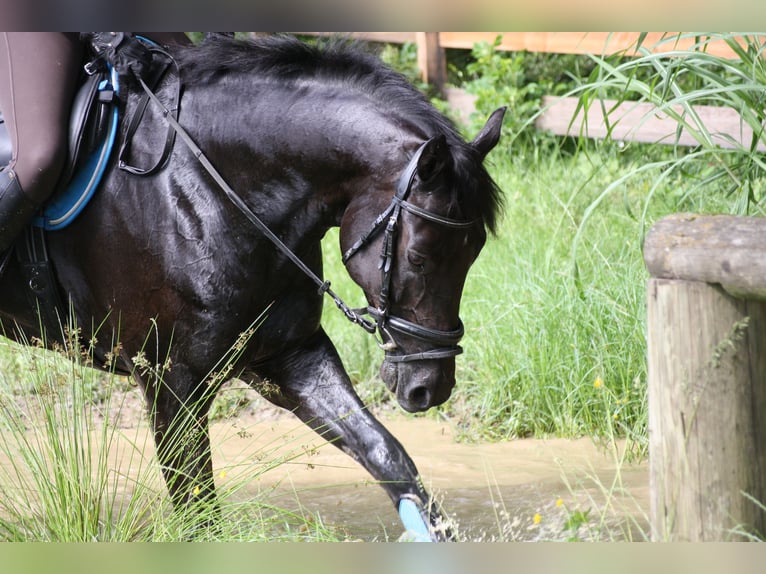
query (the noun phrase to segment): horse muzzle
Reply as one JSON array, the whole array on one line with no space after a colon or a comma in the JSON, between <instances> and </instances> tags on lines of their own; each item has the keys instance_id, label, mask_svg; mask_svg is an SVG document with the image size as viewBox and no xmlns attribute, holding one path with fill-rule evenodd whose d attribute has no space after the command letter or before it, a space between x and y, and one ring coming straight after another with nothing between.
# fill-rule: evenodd
<instances>
[{"instance_id":1,"label":"horse muzzle","mask_svg":"<svg viewBox=\"0 0 766 574\"><path fill-rule=\"evenodd\" d=\"M381 367L380 375L390 391L395 394L400 405L409 412L420 412L443 403L448 399L455 384L455 356L463 352L458 344L464 333L463 323L459 320L457 329L445 331L425 327L369 307L367 313L376 318L378 330L382 340L381 346L386 352L386 357ZM422 350L407 352L402 348L397 340L403 336L426 348Z\"/></svg>"},{"instance_id":2,"label":"horse muzzle","mask_svg":"<svg viewBox=\"0 0 766 574\"><path fill-rule=\"evenodd\" d=\"M380 375L389 390L395 395L400 406L406 411L412 413L425 411L446 401L450 396L455 384L455 360L428 360L413 362L393 362L387 359L381 364Z\"/></svg>"}]
</instances>

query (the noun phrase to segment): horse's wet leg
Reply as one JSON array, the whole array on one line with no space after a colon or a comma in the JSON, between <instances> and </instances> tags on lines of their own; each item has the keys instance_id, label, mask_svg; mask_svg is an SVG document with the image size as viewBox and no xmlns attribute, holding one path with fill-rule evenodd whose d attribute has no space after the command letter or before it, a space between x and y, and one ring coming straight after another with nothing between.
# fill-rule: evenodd
<instances>
[{"instance_id":1,"label":"horse's wet leg","mask_svg":"<svg viewBox=\"0 0 766 574\"><path fill-rule=\"evenodd\" d=\"M380 483L398 509L403 499L415 500L430 524L431 535L435 540L448 537L443 518L423 486L414 463L396 438L366 409L357 395L334 347L324 331L320 331L301 348L256 369L258 378L278 387L280 392L264 393L265 397L275 404L291 411L319 434L355 459Z\"/></svg>"},{"instance_id":2,"label":"horse's wet leg","mask_svg":"<svg viewBox=\"0 0 766 574\"><path fill-rule=\"evenodd\" d=\"M153 429L157 455L168 490L175 509L182 514L194 531L210 530L218 519L218 508L216 499L209 437L208 414L210 399L195 397L181 398L180 394L171 389L165 384L160 384L155 393L147 393L151 421Z\"/></svg>"}]
</instances>

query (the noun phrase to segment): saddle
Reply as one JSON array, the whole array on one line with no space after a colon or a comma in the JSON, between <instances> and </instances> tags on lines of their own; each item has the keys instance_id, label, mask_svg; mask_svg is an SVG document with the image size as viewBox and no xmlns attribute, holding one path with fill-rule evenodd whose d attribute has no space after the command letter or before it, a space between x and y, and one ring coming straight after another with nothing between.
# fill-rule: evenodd
<instances>
[{"instance_id":1,"label":"saddle","mask_svg":"<svg viewBox=\"0 0 766 574\"><path fill-rule=\"evenodd\" d=\"M84 66L85 73L75 97L70 114L67 148L67 161L51 198L43 207L39 216L32 221L32 225L47 230L56 230L64 228L76 218L94 194L103 175L115 141L120 119L118 102L119 84L119 73L111 64L107 64L98 53L91 53L94 59ZM119 151L119 168L135 175L151 175L163 167L167 161L174 142L175 132L169 127L164 148L157 163L148 169L131 166L125 158L129 155L132 138L142 120L148 101L146 96L139 103L128 125L125 138ZM173 60L171 56L155 43L143 37L137 36L149 52L163 56L146 70L148 83L155 87L165 74ZM10 161L11 155L10 139L0 109L0 169ZM180 80L174 95L173 107L176 114L180 91Z\"/></svg>"},{"instance_id":2,"label":"saddle","mask_svg":"<svg viewBox=\"0 0 766 574\"><path fill-rule=\"evenodd\" d=\"M86 76L75 97L70 117L66 162L55 191L43 208L41 214L32 221L32 225L49 230L61 229L71 223L82 210L92 196L101 178L115 139L118 123L118 108L116 104L117 76L113 71L108 69ZM8 164L11 158L11 141L0 109L0 168Z\"/></svg>"},{"instance_id":3,"label":"saddle","mask_svg":"<svg viewBox=\"0 0 766 574\"><path fill-rule=\"evenodd\" d=\"M52 341L60 338L60 318L67 308L63 304L53 266L48 256L46 232L64 229L79 215L97 190L113 150L120 121L120 107L118 103L119 75L111 65L93 66L89 64L72 106L67 141L67 160L54 192L13 247L0 256L0 277L14 250L24 273L28 303L39 311L41 322ZM129 154L132 137L141 122L148 99L140 102L129 123L119 156L119 167L136 175L150 175L163 167L169 157L174 141L174 133L169 127L165 146L157 163L149 169L142 169L128 164L124 159ZM0 169L10 162L12 149L9 135L0 109ZM155 84L166 74L168 63L153 69L150 83ZM180 94L180 83L175 94L176 104Z\"/></svg>"},{"instance_id":4,"label":"saddle","mask_svg":"<svg viewBox=\"0 0 766 574\"><path fill-rule=\"evenodd\" d=\"M102 176L114 142L118 124L118 111L116 99L117 75L111 70L107 69L85 77L74 99L70 119L66 163L52 197L15 244L15 251L24 273L28 303L39 310L41 323L45 328L49 339L58 341L61 337L60 316L65 311L54 271L48 256L45 234L46 230L60 229L70 224L82 210L94 194ZM0 168L10 162L12 150L9 134L0 110ZM0 254L0 276L14 251L13 247L4 254Z\"/></svg>"}]
</instances>

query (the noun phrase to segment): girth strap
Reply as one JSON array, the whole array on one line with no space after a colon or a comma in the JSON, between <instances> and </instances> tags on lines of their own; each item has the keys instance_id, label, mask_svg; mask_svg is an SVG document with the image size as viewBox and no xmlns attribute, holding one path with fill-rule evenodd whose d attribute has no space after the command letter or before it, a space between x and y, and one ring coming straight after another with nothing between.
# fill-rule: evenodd
<instances>
[{"instance_id":1,"label":"girth strap","mask_svg":"<svg viewBox=\"0 0 766 574\"><path fill-rule=\"evenodd\" d=\"M17 242L16 253L28 287L25 291L29 305L39 313L41 332L48 343L56 342L61 344L65 343L64 327L67 317L61 314L67 312L62 300L57 281L48 253L44 229L29 226L24 235Z\"/></svg>"}]
</instances>

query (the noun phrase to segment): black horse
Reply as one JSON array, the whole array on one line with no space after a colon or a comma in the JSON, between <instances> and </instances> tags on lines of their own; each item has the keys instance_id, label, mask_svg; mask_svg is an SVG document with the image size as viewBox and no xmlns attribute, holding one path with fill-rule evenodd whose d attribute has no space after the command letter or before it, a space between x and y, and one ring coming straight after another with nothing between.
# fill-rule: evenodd
<instances>
[{"instance_id":1,"label":"black horse","mask_svg":"<svg viewBox=\"0 0 766 574\"><path fill-rule=\"evenodd\" d=\"M364 292L370 307L362 313L345 309L351 319L379 333L386 354L380 374L405 411L424 411L447 400L455 383L455 357L463 330L458 313L465 276L495 225L502 195L481 163L498 141L504 109L496 111L472 143L464 142L453 127L405 79L362 50L341 41L318 48L285 36L249 41L220 38L173 51L183 88L177 120L219 173L215 176L200 162L194 145L178 137L165 167L147 178L131 175L111 161L99 193L71 226L48 234L48 253L84 340L96 337L96 355L106 356L117 347L117 369L134 374L146 395L159 458L175 506L215 500L206 412L221 378L209 376L239 339L231 373L259 388L269 387L266 399L289 410L364 466L402 510L403 501L414 504L437 539L439 516L420 482L416 467L399 442L366 410L356 394L333 345L321 327L322 295L330 286L315 284L323 269L319 242L330 227L340 226L340 241L348 273ZM23 341L41 336L38 315L27 302L19 263L12 259L0 282L0 319L7 335ZM153 103L131 147L134 163L151 164L164 145L168 126ZM136 108L143 89L135 81L122 83L127 114ZM308 268L306 273L252 221L260 221ZM159 100L172 101L173 78L158 88ZM164 371L135 364L139 356L150 365L172 365Z\"/></svg>"}]
</instances>

